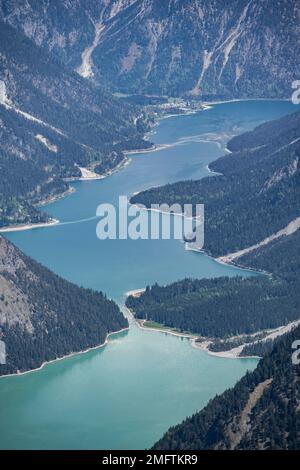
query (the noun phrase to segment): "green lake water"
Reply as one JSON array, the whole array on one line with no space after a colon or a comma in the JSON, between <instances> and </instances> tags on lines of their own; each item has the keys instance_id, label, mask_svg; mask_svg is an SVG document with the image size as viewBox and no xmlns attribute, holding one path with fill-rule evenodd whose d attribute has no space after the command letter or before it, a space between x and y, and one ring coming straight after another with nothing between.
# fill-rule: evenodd
<instances>
[{"instance_id":1,"label":"green lake water","mask_svg":"<svg viewBox=\"0 0 300 470\"><path fill-rule=\"evenodd\" d=\"M252 370L258 362L253 359L230 360L213 357L192 347L189 340L158 332L141 330L131 320L129 331L112 336L106 347L47 365L42 370L17 377L0 378L0 449L136 449L150 447L168 428L201 408L216 394L233 385L248 370ZM184 250L184 244L177 240L99 240L96 236L96 207L103 202L116 203L119 195L131 195L135 192L154 186L185 179L197 179L208 175L207 164L225 153L226 142L232 135L251 129L260 123L295 111L295 106L288 102L272 101L249 101L220 104L201 112L162 120L149 138L157 144L170 144L165 148L155 152L130 155L131 163L105 180L74 182L75 193L44 208L61 222L57 226L7 234L8 238L26 253L64 277L80 285L104 291L122 306L126 292L157 282L164 284L186 277L208 277L237 274L250 277L253 273L222 265L202 254Z\"/></svg>"}]
</instances>

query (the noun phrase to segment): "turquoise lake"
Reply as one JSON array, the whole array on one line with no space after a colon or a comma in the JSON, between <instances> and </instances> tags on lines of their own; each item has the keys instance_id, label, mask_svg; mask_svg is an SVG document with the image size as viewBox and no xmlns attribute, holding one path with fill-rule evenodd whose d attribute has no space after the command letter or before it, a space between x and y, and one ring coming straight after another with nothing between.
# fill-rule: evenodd
<instances>
[{"instance_id":1,"label":"turquoise lake","mask_svg":"<svg viewBox=\"0 0 300 470\"><path fill-rule=\"evenodd\" d=\"M106 347L47 365L42 370L17 377L0 378L0 449L147 449L170 427L201 408L216 394L233 385L246 371L255 368L257 361L253 359L230 360L213 357L192 347L190 340L158 332L140 330L132 320L129 331L113 335ZM106 179L73 183L76 193L42 208L61 221L57 226L7 234L8 238L26 253L67 279L80 285L104 291L123 307L126 292L157 282L164 284L186 277L209 277L225 275L255 275L250 272L222 265L203 254L184 250L184 243L177 240L99 240L96 236L96 208L103 202L117 203L119 195L131 196L134 192L154 186L185 179L197 179L209 175L207 164L226 152L226 142L234 135L253 128L262 122L279 117L294 111L296 107L289 102L279 101L245 101L219 104L198 113L168 118L160 121L149 137L156 144L170 145L159 151L130 155L130 164Z\"/></svg>"}]
</instances>

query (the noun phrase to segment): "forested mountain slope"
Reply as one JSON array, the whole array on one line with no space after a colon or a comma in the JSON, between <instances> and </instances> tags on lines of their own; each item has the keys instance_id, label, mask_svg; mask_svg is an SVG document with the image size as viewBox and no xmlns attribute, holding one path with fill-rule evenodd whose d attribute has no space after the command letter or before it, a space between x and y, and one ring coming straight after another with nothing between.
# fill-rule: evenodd
<instances>
[{"instance_id":1,"label":"forested mountain slope","mask_svg":"<svg viewBox=\"0 0 300 470\"><path fill-rule=\"evenodd\" d=\"M208 177L198 181L181 182L145 191L132 197L130 202L143 204L164 203L205 203L205 228L204 249L214 256L224 255L221 260L267 272L272 275L247 278L223 278L203 280L183 280L168 286L154 286L139 297L128 297L127 306L133 310L137 318L153 320L166 326L219 340L240 335L247 335L271 328L280 327L300 318L300 263L299 259L300 243L300 196L299 192L300 122L300 111L279 120L264 124L249 132L231 140L227 147L234 152L211 163L210 167L222 175Z\"/></svg>"},{"instance_id":2,"label":"forested mountain slope","mask_svg":"<svg viewBox=\"0 0 300 470\"><path fill-rule=\"evenodd\" d=\"M81 176L79 167L93 166L96 172L104 173L123 161L124 157L122 151L129 148L138 148L147 146L142 137L144 129L141 118L137 119L141 112L135 108L108 95L99 88L87 82L21 33L1 21L0 29L0 161L2 178L0 185L0 226L15 222L39 221L42 217L27 203L35 203L52 196L64 192L68 187L61 178Z\"/></svg>"},{"instance_id":3,"label":"forested mountain slope","mask_svg":"<svg viewBox=\"0 0 300 470\"><path fill-rule=\"evenodd\" d=\"M221 339L226 339L240 335L248 335L284 325L300 319L300 263L299 259L300 245L300 229L293 234L282 237L275 242L256 251L244 258L239 258L239 263L246 263L254 268L267 270L273 276L259 276L244 278L239 276L231 278L223 277L212 279L187 279L165 286L155 285L147 288L146 292L138 297L129 296L125 304L134 312L136 318L154 321L163 325L211 339L215 345ZM241 338L240 343L230 341L227 345L233 347L252 341L248 338ZM225 343L219 343L219 350L227 349ZM252 354L256 354L253 348Z\"/></svg>"},{"instance_id":4,"label":"forested mountain slope","mask_svg":"<svg viewBox=\"0 0 300 470\"><path fill-rule=\"evenodd\" d=\"M204 249L214 256L221 256L247 248L260 242L283 229L300 216L300 173L299 169L300 149L300 111L260 126L250 132L234 138L228 143L228 147L232 152L210 164L210 168L222 175L208 177L197 181L184 181L144 191L132 197L130 202L145 204L148 208L152 204L167 203L171 205L175 202L182 204L189 203L194 205L204 203L205 207L205 230Z\"/></svg>"},{"instance_id":5,"label":"forested mountain slope","mask_svg":"<svg viewBox=\"0 0 300 470\"><path fill-rule=\"evenodd\" d=\"M208 405L200 412L187 419L182 423L172 428L154 445L154 449L174 450L201 449L300 449L300 365L292 363L293 342L300 339L300 328L297 328L279 341L271 352L262 359L254 372L248 374L238 382L236 386L210 401Z\"/></svg>"},{"instance_id":6,"label":"forested mountain slope","mask_svg":"<svg viewBox=\"0 0 300 470\"><path fill-rule=\"evenodd\" d=\"M110 89L127 93L140 93L199 96L208 98L257 97L290 97L292 81L298 79L295 73L299 68L299 46L300 8L299 1L289 0L235 0L230 2L222 0L111 0L103 1L91 0L87 2L58 0L41 0L38 4L32 0L1 0L0 14L4 20L23 32L38 44L51 51L84 76L106 84Z\"/></svg>"},{"instance_id":7,"label":"forested mountain slope","mask_svg":"<svg viewBox=\"0 0 300 470\"><path fill-rule=\"evenodd\" d=\"M116 304L101 293L79 287L61 278L22 253L12 244L0 235L0 340L5 341L7 357L6 365L0 365L0 375L25 371L39 367L44 362L75 352L81 351L101 344L105 341L107 334L127 327L128 323Z\"/></svg>"}]
</instances>

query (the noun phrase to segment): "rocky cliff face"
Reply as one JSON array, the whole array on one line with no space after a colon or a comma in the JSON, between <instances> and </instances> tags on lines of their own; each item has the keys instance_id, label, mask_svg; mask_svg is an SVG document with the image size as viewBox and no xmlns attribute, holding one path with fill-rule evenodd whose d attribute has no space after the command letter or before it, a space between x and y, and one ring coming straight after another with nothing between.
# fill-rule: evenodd
<instances>
[{"instance_id":1,"label":"rocky cliff face","mask_svg":"<svg viewBox=\"0 0 300 470\"><path fill-rule=\"evenodd\" d=\"M130 93L147 93L196 96L208 98L259 97L290 97L292 81L298 79L300 64L300 46L298 41L300 30L300 3L293 0L236 0L232 1L216 0L122 0L115 0L80 2L54 1L41 0L37 9L35 2L8 0L1 2L0 14L4 20L22 31L38 44L49 49L84 76L92 78L114 90Z\"/></svg>"}]
</instances>

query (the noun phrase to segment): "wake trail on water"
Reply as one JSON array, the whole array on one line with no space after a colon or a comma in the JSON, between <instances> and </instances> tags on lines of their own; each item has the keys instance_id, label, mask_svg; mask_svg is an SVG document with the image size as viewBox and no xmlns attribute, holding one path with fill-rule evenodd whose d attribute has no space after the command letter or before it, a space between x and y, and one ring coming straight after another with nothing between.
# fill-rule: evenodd
<instances>
[{"instance_id":1,"label":"wake trail on water","mask_svg":"<svg viewBox=\"0 0 300 470\"><path fill-rule=\"evenodd\" d=\"M56 224L56 228L58 226L62 226L76 224L88 222L94 220L99 219L99 217L97 216L92 216L87 218L79 219L72 221L58 222L60 223Z\"/></svg>"}]
</instances>

